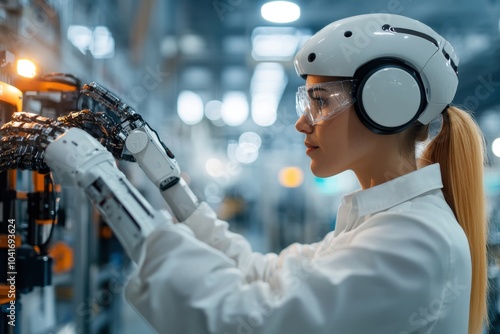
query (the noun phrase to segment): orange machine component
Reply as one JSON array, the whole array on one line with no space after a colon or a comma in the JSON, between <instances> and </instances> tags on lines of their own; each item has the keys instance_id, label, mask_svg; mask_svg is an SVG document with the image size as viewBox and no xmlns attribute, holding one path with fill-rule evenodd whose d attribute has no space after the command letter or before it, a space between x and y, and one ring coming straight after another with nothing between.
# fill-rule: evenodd
<instances>
[{"instance_id":1,"label":"orange machine component","mask_svg":"<svg viewBox=\"0 0 500 334\"><path fill-rule=\"evenodd\" d=\"M53 244L49 251L49 255L54 259L52 270L53 268L53 272L58 274L70 271L73 267L74 263L73 250L69 245L62 241L58 241Z\"/></svg>"},{"instance_id":2,"label":"orange machine component","mask_svg":"<svg viewBox=\"0 0 500 334\"><path fill-rule=\"evenodd\" d=\"M111 239L113 237L113 233L111 229L109 226L103 225L100 229L100 233L99 233L101 238L107 239Z\"/></svg>"},{"instance_id":3,"label":"orange machine component","mask_svg":"<svg viewBox=\"0 0 500 334\"><path fill-rule=\"evenodd\" d=\"M24 92L30 91L43 92L49 92L74 91L79 88L74 86L75 85L59 82L47 81L42 78L30 78L18 77L14 82L17 88Z\"/></svg>"},{"instance_id":4,"label":"orange machine component","mask_svg":"<svg viewBox=\"0 0 500 334\"><path fill-rule=\"evenodd\" d=\"M22 109L23 98L23 94L21 90L4 82L0 81L0 101L2 101L6 103L15 107L15 111L21 111Z\"/></svg>"},{"instance_id":5,"label":"orange machine component","mask_svg":"<svg viewBox=\"0 0 500 334\"><path fill-rule=\"evenodd\" d=\"M0 248L9 248L9 239L7 235L0 235ZM15 247L17 248L21 246L21 236L17 234L14 240L15 240Z\"/></svg>"},{"instance_id":6,"label":"orange machine component","mask_svg":"<svg viewBox=\"0 0 500 334\"><path fill-rule=\"evenodd\" d=\"M15 294L13 293L12 292L10 285L4 284L0 284L0 305L10 303L11 300L15 300Z\"/></svg>"},{"instance_id":7,"label":"orange machine component","mask_svg":"<svg viewBox=\"0 0 500 334\"><path fill-rule=\"evenodd\" d=\"M61 116L66 115L71 112L82 109L79 104L82 100L82 94L80 93L81 81L76 77L70 74L60 73L51 73L31 78L27 78L19 76L14 79L14 83L23 93L23 111L34 113L46 117L54 119Z\"/></svg>"}]
</instances>

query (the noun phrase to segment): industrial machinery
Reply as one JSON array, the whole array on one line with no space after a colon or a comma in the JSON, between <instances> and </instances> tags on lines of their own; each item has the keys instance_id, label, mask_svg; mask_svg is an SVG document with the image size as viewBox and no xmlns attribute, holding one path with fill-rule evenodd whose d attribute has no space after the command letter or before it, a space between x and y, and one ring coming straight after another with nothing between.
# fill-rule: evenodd
<instances>
[{"instance_id":1,"label":"industrial machinery","mask_svg":"<svg viewBox=\"0 0 500 334\"><path fill-rule=\"evenodd\" d=\"M15 318L15 312L9 317L11 310L15 307L18 284L16 284L17 266L17 254L16 250L21 246L21 239L18 231L16 231L16 199L17 195L16 188L16 170L6 170L0 174L0 186L2 191L0 193L1 212L0 231L0 266L3 270L0 270L0 330L3 334L14 330L7 323L10 318ZM18 89L4 82L0 82L0 112L1 122L4 123L9 120L14 112L21 111L22 105L22 92Z\"/></svg>"},{"instance_id":2,"label":"industrial machinery","mask_svg":"<svg viewBox=\"0 0 500 334\"><path fill-rule=\"evenodd\" d=\"M1 306L0 333L22 333L21 319L22 311L21 295L32 292L35 287L46 287L52 284L53 263L49 247L58 219L59 201L58 194L60 187L54 184L47 169L22 168L35 171L24 171L16 168L0 172L0 198L2 219L1 227L0 261L2 268L0 272L0 302ZM30 106L38 106L39 112L56 111L52 116L64 113L65 108L75 109L79 90L77 85L56 80L60 74L43 77L36 75L36 66L28 59L16 59L13 54L7 51L2 51L2 77L10 83L0 82L0 98L1 124L8 122L15 114ZM30 159L36 164L42 163L41 157L30 156L30 151L15 152L14 146L2 140L0 144L4 153L19 160ZM3 165L9 163L4 160Z\"/></svg>"},{"instance_id":3,"label":"industrial machinery","mask_svg":"<svg viewBox=\"0 0 500 334\"><path fill-rule=\"evenodd\" d=\"M0 173L0 181L1 193L0 197L2 220L0 224L1 246L0 262L3 270L0 271L0 300L2 316L0 322L1 333L14 333L15 327L11 326L21 314L21 294L29 292L35 287L43 287L51 284L52 260L48 253L48 247L53 229L56 222L57 201L56 190L48 174L44 175L37 172L22 173L17 170L10 170ZM2 124L11 119L12 115L22 110L23 102L23 92L16 87L4 82L0 82L0 106ZM5 142L1 142L2 148L8 155L11 147L7 147Z\"/></svg>"},{"instance_id":4,"label":"industrial machinery","mask_svg":"<svg viewBox=\"0 0 500 334\"><path fill-rule=\"evenodd\" d=\"M92 300L90 287L97 278L88 270L92 263L81 260L88 259L90 250L82 246L88 243L88 239L75 241L75 236L85 235L80 232L90 225L104 228L105 224L99 222L100 218L92 213L86 218L81 217L73 218L73 227L66 228L64 216L67 204L76 206L72 195L67 201L61 194L62 186L53 182L48 168L37 168L43 165L43 156L26 147L20 149L20 142L36 140L36 134L32 135L15 144L3 137L0 143L5 159L1 160L0 185L0 209L2 216L0 224L0 261L2 268L0 272L0 333L30 333L34 331L57 327L56 308L61 294L63 308L77 309L85 300ZM40 75L32 62L26 59L18 59L9 51L1 51L0 73L6 82L0 82L0 126L9 121L23 110L52 118L63 117L73 111L89 107L100 109L96 102L81 93L81 81L71 74L55 73ZM83 332L90 332L90 322L74 310L72 318L63 320L78 323ZM38 306L44 309L36 319L27 315ZM94 210L89 203L79 201L78 206L89 211ZM77 256L80 266L73 268L73 256ZM108 233L106 241L113 241L113 236ZM13 161L17 161L17 168L12 165ZM73 192L69 188L65 194ZM92 234L88 238L95 239ZM76 305L71 305L76 300Z\"/></svg>"}]
</instances>

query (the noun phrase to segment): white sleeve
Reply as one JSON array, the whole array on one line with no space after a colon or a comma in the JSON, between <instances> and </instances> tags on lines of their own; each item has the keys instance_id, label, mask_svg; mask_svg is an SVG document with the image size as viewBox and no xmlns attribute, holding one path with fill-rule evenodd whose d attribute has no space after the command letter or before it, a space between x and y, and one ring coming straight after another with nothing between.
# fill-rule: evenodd
<instances>
[{"instance_id":1,"label":"white sleeve","mask_svg":"<svg viewBox=\"0 0 500 334\"><path fill-rule=\"evenodd\" d=\"M449 257L441 239L428 230L420 228L417 222L407 217L402 220L400 215L380 215L379 222L354 237L350 245L332 249L323 249L326 253L311 260L298 256L289 256L283 262L282 270L278 271L275 278L280 284L274 286L264 281L246 283L242 272L234 266L234 261L219 251L199 241L184 227L164 226L149 236L145 243L138 270L127 286L126 297L159 333L221 333L286 334L321 333L377 334L425 332L447 312L432 314L420 320L419 310L427 310L433 301L441 297L449 266ZM446 333L467 334L467 320L455 319L452 331ZM451 302L469 300L466 290ZM419 328L414 323L421 320Z\"/></svg>"},{"instance_id":2,"label":"white sleeve","mask_svg":"<svg viewBox=\"0 0 500 334\"><path fill-rule=\"evenodd\" d=\"M198 208L187 220L182 223L191 228L197 239L222 252L231 259L234 260L237 267L242 273L246 282L251 282L255 280L269 281L275 271L280 269L281 264L277 254L272 253L264 254L253 252L250 244L242 235L229 231L229 223L218 219L215 213L208 204L203 202ZM298 255L311 258L319 244L302 245L295 243L283 250L280 254L279 258Z\"/></svg>"}]
</instances>

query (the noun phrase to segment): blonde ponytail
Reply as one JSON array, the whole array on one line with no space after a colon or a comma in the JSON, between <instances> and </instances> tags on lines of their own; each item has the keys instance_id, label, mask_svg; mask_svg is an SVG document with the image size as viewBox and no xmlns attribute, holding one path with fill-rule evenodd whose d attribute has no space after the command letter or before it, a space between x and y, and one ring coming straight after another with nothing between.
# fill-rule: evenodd
<instances>
[{"instance_id":1,"label":"blonde ponytail","mask_svg":"<svg viewBox=\"0 0 500 334\"><path fill-rule=\"evenodd\" d=\"M482 328L487 322L487 224L486 202L483 183L483 173L485 158L484 139L478 126L470 114L456 107L449 107L443 114L443 124L439 133L429 144L421 156L421 164L426 165L439 162L443 181L443 192L447 202L455 214L468 239L472 261L472 285L470 303L469 334L477 334L482 332Z\"/></svg>"}]
</instances>

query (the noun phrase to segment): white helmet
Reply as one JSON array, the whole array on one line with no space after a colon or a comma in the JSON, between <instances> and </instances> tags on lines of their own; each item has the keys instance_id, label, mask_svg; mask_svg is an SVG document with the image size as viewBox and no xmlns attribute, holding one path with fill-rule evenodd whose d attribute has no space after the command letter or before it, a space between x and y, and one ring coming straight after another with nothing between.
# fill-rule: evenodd
<instances>
[{"instance_id":1,"label":"white helmet","mask_svg":"<svg viewBox=\"0 0 500 334\"><path fill-rule=\"evenodd\" d=\"M421 124L427 124L437 117L451 102L456 92L458 81L457 71L458 59L452 47L445 39L430 28L420 22L400 15L382 14L366 14L352 17L333 22L318 32L305 43L295 57L295 69L303 79L310 75L356 78L355 101L355 110L362 123L375 133L388 134L400 132L418 120Z\"/></svg>"}]
</instances>

